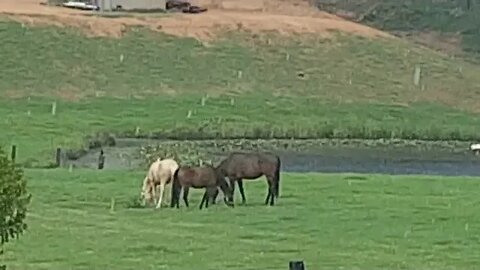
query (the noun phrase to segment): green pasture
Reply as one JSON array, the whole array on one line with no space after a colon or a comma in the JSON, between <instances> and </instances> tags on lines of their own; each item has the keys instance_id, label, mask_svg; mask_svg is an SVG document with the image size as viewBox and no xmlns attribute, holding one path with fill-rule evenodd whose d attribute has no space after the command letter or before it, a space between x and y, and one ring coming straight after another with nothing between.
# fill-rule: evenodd
<instances>
[{"instance_id":1,"label":"green pasture","mask_svg":"<svg viewBox=\"0 0 480 270\"><path fill-rule=\"evenodd\" d=\"M0 145L7 147L15 143L18 147L18 161L26 165L47 165L52 161L55 147L78 148L84 145L83 137L99 131L107 131L132 136L138 126L141 135L182 139L189 138L356 138L364 139L387 138L472 141L479 139L480 127L477 102L480 86L479 67L410 44L398 39L372 39L334 34L329 38L298 36L288 39L274 35L228 34L207 45L193 39L177 38L136 28L131 29L123 38L88 38L75 29L48 27L28 27L5 19L0 22L0 121ZM413 84L413 74L416 66L421 67L421 78L418 87ZM56 102L56 115L52 115L52 102Z\"/></svg>"},{"instance_id":2,"label":"green pasture","mask_svg":"<svg viewBox=\"0 0 480 270\"><path fill-rule=\"evenodd\" d=\"M288 138L405 139L474 141L480 139L479 99L480 95L480 67L397 39L370 39L333 33L330 38L310 36L281 37L271 34L228 33L207 45L192 39L173 37L133 27L123 38L85 37L79 29L27 26L0 17L0 146L18 145L17 161L29 166L46 165L53 161L55 148L80 148L85 146L84 138L97 132L109 132L125 136L146 136L174 139ZM335 174L282 174L280 200L274 208L263 205L266 189L264 180L245 183L248 205L228 209L223 203L201 211L197 208L203 191L191 192L191 208L153 210L127 207L137 198L145 172L133 171L54 170L28 169L26 175L33 198L27 221L30 229L19 240L5 245L5 254L0 257L12 269L271 269L287 269L289 260L304 259L310 269L472 269L480 264L478 198L479 182L477 178ZM421 70L419 85L412 83L416 66ZM52 116L52 105L55 101L56 111Z\"/></svg>"},{"instance_id":3,"label":"green pasture","mask_svg":"<svg viewBox=\"0 0 480 270\"><path fill-rule=\"evenodd\" d=\"M26 174L33 197L27 220L30 229L19 240L7 245L3 259L10 269L170 269L174 270L203 269L288 269L288 260L305 259L308 269L472 269L480 265L479 240L478 190L480 183L476 178L334 174L282 174L280 198L277 205L270 207L263 205L267 184L262 180L245 183L247 205L228 209L223 203L200 211L197 207L203 191L197 190L190 194L191 207L187 209L182 202L180 210L165 208L159 210L127 208L139 192L144 172L135 171L51 170L26 170ZM116 202L111 212L112 197ZM241 201L237 190L236 201Z\"/></svg>"},{"instance_id":4,"label":"green pasture","mask_svg":"<svg viewBox=\"0 0 480 270\"><path fill-rule=\"evenodd\" d=\"M44 101L32 101L16 100L0 103L0 115L6 116L0 123L0 140L7 149L12 143L18 146L18 161L30 166L48 164L54 161L55 147L70 148L83 147L83 138L98 131L108 131L133 137L138 126L141 135L180 139L227 138L394 138L438 140L445 139L474 140L480 133L480 118L440 106L422 105L411 107L360 104L348 105L343 104L330 107L314 105L308 106L311 101L300 98L280 98L270 101L266 99L244 97L237 100L235 106L231 106L228 98L217 97L207 100L205 106L201 106L201 97L185 97L180 100L172 98L160 98L141 100L129 100L101 98L87 101L70 103L65 101L58 101L56 116L51 116L51 103ZM189 107L193 110L191 118L187 118Z\"/></svg>"}]
</instances>

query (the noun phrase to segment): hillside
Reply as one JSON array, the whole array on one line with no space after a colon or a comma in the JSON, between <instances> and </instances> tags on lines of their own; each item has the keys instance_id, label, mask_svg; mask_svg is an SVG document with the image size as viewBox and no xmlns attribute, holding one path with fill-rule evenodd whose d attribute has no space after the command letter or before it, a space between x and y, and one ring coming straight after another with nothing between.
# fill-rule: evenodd
<instances>
[{"instance_id":1,"label":"hillside","mask_svg":"<svg viewBox=\"0 0 480 270\"><path fill-rule=\"evenodd\" d=\"M0 115L6 116L0 124L0 141L2 145L19 144L19 160L44 164L51 156L56 147L80 147L85 136L101 131L132 134L138 126L141 135L177 138L361 138L369 139L386 138L442 140L469 140L480 139L479 97L480 87L479 67L409 43L372 28L355 24L302 5L286 5L287 1L265 1L261 9L246 12L247 8L233 5L236 1L209 3L212 12L191 16L179 14L157 15L134 15L118 18L79 15L77 10L63 13L63 9L43 7L38 11L14 5L0 22L0 94ZM413 74L416 66L422 68L419 86L413 84ZM56 116L51 115L52 101L57 103ZM0 8L9 8L3 1ZM280 3L272 8L267 4Z\"/></svg>"},{"instance_id":2,"label":"hillside","mask_svg":"<svg viewBox=\"0 0 480 270\"><path fill-rule=\"evenodd\" d=\"M478 17L480 13L480 5L477 1L457 0L446 1L426 0L421 1L407 0L403 1L391 0L362 0L358 1L340 0L314 0L321 9L335 13L348 14L354 21L407 37L433 48L441 50L452 54L465 56L469 59L475 57L478 61L480 54L480 21Z\"/></svg>"}]
</instances>

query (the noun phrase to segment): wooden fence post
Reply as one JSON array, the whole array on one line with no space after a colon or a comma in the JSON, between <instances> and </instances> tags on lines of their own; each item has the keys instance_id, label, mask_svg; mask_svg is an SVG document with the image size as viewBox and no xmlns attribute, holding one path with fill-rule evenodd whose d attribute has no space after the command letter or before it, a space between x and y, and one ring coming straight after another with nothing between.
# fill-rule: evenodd
<instances>
[{"instance_id":1,"label":"wooden fence post","mask_svg":"<svg viewBox=\"0 0 480 270\"><path fill-rule=\"evenodd\" d=\"M306 269L303 261L290 261L289 264L289 270L304 270Z\"/></svg>"},{"instance_id":2,"label":"wooden fence post","mask_svg":"<svg viewBox=\"0 0 480 270\"><path fill-rule=\"evenodd\" d=\"M61 165L61 148L57 148L56 151L56 167L60 167Z\"/></svg>"},{"instance_id":3,"label":"wooden fence post","mask_svg":"<svg viewBox=\"0 0 480 270\"><path fill-rule=\"evenodd\" d=\"M16 150L17 152L16 147L16 145L12 145L11 150L11 158L12 162L15 162L16 156Z\"/></svg>"},{"instance_id":4,"label":"wooden fence post","mask_svg":"<svg viewBox=\"0 0 480 270\"><path fill-rule=\"evenodd\" d=\"M101 149L98 161L98 169L101 170L104 168L105 157L104 154L103 149Z\"/></svg>"}]
</instances>

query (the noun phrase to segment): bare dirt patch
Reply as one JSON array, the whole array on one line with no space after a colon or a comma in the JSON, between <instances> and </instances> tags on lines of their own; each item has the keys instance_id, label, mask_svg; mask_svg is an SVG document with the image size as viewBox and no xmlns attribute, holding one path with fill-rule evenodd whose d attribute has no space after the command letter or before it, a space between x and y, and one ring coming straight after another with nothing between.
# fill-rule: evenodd
<instances>
[{"instance_id":1,"label":"bare dirt patch","mask_svg":"<svg viewBox=\"0 0 480 270\"><path fill-rule=\"evenodd\" d=\"M365 26L344 20L331 14L319 11L304 1L298 0L192 0L192 3L209 8L207 12L199 14L170 14L163 16L133 15L129 17L113 18L107 18L99 16L91 16L96 12L75 10L58 7L52 7L41 5L41 0L0 0L0 13L8 15L11 19L32 25L43 24L60 26L77 27L83 30L87 35L100 36L120 37L129 26L142 26L175 36L195 38L204 41L213 40L220 32L241 30L252 32L274 31L283 34L304 34L302 33L327 35L331 31L337 31L369 37L391 37L387 33Z\"/></svg>"}]
</instances>

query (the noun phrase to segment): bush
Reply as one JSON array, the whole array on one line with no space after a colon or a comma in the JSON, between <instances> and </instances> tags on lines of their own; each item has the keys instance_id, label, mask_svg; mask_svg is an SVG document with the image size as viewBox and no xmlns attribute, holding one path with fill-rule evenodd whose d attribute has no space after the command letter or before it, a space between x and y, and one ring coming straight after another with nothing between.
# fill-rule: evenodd
<instances>
[{"instance_id":1,"label":"bush","mask_svg":"<svg viewBox=\"0 0 480 270\"><path fill-rule=\"evenodd\" d=\"M9 160L7 155L0 147L0 242L1 246L11 240L19 237L27 229L27 225L24 221L26 216L27 206L30 202L32 196L27 192L26 185L26 181L23 176L23 170L15 165L12 161ZM1 268L5 269L5 265Z\"/></svg>"}]
</instances>

